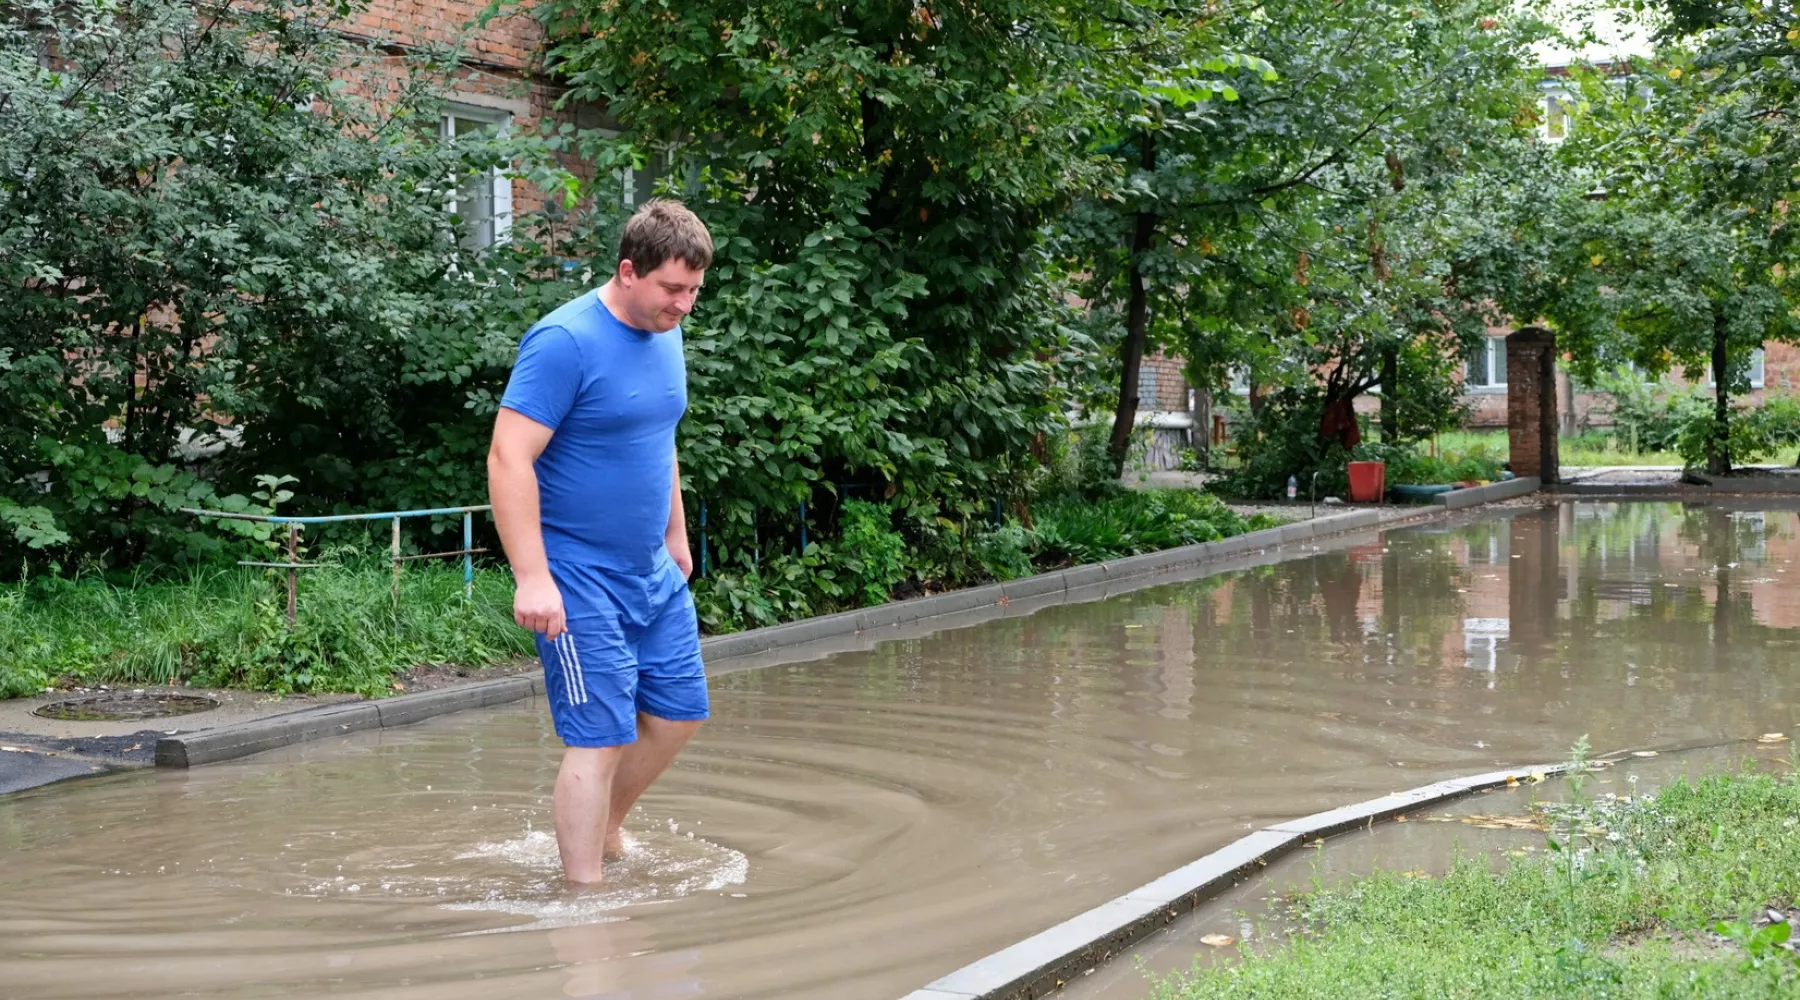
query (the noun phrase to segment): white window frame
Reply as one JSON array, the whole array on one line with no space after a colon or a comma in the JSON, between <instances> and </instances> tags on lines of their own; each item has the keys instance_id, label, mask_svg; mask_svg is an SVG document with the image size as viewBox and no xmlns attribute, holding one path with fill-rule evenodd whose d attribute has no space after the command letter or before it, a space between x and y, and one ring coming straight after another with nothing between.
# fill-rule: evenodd
<instances>
[{"instance_id":1,"label":"white window frame","mask_svg":"<svg viewBox=\"0 0 1800 1000\"><path fill-rule=\"evenodd\" d=\"M492 168L486 180L492 210L488 221L492 227L492 237L484 243L475 232L466 237L464 245L478 252L510 242L514 216L512 178L502 168ZM439 139L446 142L454 140L456 122L460 120L494 127L503 135L510 127L513 114L504 110L457 102L447 102L439 117ZM463 177L451 186L446 208L451 214L458 214L460 191L468 179ZM476 222L465 218L465 225Z\"/></svg>"},{"instance_id":2,"label":"white window frame","mask_svg":"<svg viewBox=\"0 0 1800 1000\"><path fill-rule=\"evenodd\" d=\"M1485 336L1482 349L1485 353L1487 382L1474 382L1472 365L1467 360L1464 364L1464 388L1470 391L1504 391L1508 386L1504 352L1504 336ZM1495 343L1500 341L1500 347L1496 348ZM1496 353L1500 355L1496 365Z\"/></svg>"},{"instance_id":3,"label":"white window frame","mask_svg":"<svg viewBox=\"0 0 1800 1000\"><path fill-rule=\"evenodd\" d=\"M1752 351L1749 375L1749 387L1752 391L1766 388L1766 354L1764 348L1760 347ZM1708 364L1705 385L1709 387L1716 387L1717 381L1712 365Z\"/></svg>"},{"instance_id":4,"label":"white window frame","mask_svg":"<svg viewBox=\"0 0 1800 1000\"><path fill-rule=\"evenodd\" d=\"M1247 365L1232 365L1229 371L1228 391L1234 395L1248 397L1251 392L1250 371Z\"/></svg>"},{"instance_id":5,"label":"white window frame","mask_svg":"<svg viewBox=\"0 0 1800 1000\"><path fill-rule=\"evenodd\" d=\"M1559 143L1567 139L1572 123L1572 116L1568 110L1574 103L1572 96L1568 91L1559 87L1551 87L1544 91L1542 104L1543 116L1538 131L1540 138L1547 143Z\"/></svg>"}]
</instances>

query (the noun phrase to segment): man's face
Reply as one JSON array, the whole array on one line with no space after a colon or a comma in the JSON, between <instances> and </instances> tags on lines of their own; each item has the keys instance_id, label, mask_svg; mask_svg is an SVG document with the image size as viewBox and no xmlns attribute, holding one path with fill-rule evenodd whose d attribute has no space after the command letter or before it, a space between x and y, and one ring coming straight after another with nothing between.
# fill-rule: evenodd
<instances>
[{"instance_id":1,"label":"man's face","mask_svg":"<svg viewBox=\"0 0 1800 1000\"><path fill-rule=\"evenodd\" d=\"M677 326L692 311L704 278L704 271L691 268L683 261L677 258L666 261L648 274L638 275L631 260L623 261L619 267L619 281L633 326L656 333L666 332Z\"/></svg>"}]
</instances>

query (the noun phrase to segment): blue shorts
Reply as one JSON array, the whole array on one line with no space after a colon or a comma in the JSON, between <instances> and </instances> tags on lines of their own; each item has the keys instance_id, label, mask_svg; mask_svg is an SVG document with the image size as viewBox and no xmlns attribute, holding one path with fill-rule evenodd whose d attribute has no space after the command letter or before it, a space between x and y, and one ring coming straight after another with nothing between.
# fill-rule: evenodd
<instances>
[{"instance_id":1,"label":"blue shorts","mask_svg":"<svg viewBox=\"0 0 1800 1000\"><path fill-rule=\"evenodd\" d=\"M568 629L552 642L537 634L537 646L545 669L546 689L556 733L570 747L609 747L636 741L638 712L673 721L698 721L709 717L709 701L696 614L689 586L671 561L648 576L627 576L592 567L551 563L551 571L564 600Z\"/></svg>"}]
</instances>

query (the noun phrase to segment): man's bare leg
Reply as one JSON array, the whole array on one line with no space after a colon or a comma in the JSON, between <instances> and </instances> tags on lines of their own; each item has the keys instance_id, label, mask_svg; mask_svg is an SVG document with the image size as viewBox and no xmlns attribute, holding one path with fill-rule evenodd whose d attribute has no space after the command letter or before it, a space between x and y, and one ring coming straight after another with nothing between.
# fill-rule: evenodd
<instances>
[{"instance_id":1,"label":"man's bare leg","mask_svg":"<svg viewBox=\"0 0 1800 1000\"><path fill-rule=\"evenodd\" d=\"M605 858L615 859L623 855L621 823L641 795L661 774L702 725L700 721L676 721L663 719L640 712L638 716L638 739L626 746L612 783L605 842Z\"/></svg>"},{"instance_id":2,"label":"man's bare leg","mask_svg":"<svg viewBox=\"0 0 1800 1000\"><path fill-rule=\"evenodd\" d=\"M553 800L553 814L559 852L565 876L569 881L580 884L600 884L603 880L603 846L606 831L610 829L608 812L618 771L625 753L622 747L593 748L569 747L565 752L555 784Z\"/></svg>"}]
</instances>

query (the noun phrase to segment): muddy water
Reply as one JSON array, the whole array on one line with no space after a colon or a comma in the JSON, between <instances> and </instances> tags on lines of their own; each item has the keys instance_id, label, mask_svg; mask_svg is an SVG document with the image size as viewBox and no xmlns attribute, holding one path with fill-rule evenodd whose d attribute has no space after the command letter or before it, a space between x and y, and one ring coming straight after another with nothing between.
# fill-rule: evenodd
<instances>
[{"instance_id":1,"label":"muddy water","mask_svg":"<svg viewBox=\"0 0 1800 1000\"><path fill-rule=\"evenodd\" d=\"M1500 512L1451 527L1405 529L1270 566L793 664L717 677L714 721L631 819L636 840L608 890L575 896L558 887L547 799L558 747L540 704L463 715L193 772L122 775L0 799L0 997L337 997L890 998L1184 863L1256 827L1359 798L1501 764L1554 758L1585 732L1597 748L1674 744L1796 728L1800 601L1786 575L1800 573L1800 517L1792 511L1568 504Z\"/></svg>"}]
</instances>

